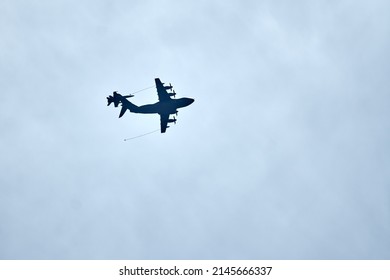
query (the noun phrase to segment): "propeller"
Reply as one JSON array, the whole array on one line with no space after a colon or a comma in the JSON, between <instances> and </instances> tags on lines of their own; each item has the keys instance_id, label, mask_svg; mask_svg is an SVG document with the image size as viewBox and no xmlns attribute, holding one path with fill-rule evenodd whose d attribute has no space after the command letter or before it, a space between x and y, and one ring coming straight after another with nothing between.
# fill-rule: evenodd
<instances>
[{"instance_id":1,"label":"propeller","mask_svg":"<svg viewBox=\"0 0 390 280\"><path fill-rule=\"evenodd\" d=\"M169 96L173 96L175 99L176 93L174 90L170 93L169 94L168 92Z\"/></svg>"},{"instance_id":2,"label":"propeller","mask_svg":"<svg viewBox=\"0 0 390 280\"><path fill-rule=\"evenodd\" d=\"M172 118L174 119L168 119L168 123L172 123L172 121L175 125L176 124L176 120L177 121L175 117Z\"/></svg>"}]
</instances>

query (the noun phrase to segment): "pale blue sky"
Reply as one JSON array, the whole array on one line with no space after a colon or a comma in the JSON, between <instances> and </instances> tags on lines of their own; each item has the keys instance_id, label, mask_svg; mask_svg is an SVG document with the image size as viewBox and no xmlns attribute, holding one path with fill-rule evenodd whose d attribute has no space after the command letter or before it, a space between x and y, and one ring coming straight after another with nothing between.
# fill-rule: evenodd
<instances>
[{"instance_id":1,"label":"pale blue sky","mask_svg":"<svg viewBox=\"0 0 390 280\"><path fill-rule=\"evenodd\" d=\"M390 4L385 1L14 1L1 0L0 5L0 87L2 94L0 105L0 259L388 259L390 255L390 179L389 94ZM152 85L155 77L173 84L178 96L195 98L195 103L179 111L178 122L163 135L156 133L127 142L122 139L159 129L159 116L127 114L118 120L119 108L107 107L105 98L114 90L127 94ZM138 105L157 101L156 91L152 89L138 94L132 101Z\"/></svg>"}]
</instances>

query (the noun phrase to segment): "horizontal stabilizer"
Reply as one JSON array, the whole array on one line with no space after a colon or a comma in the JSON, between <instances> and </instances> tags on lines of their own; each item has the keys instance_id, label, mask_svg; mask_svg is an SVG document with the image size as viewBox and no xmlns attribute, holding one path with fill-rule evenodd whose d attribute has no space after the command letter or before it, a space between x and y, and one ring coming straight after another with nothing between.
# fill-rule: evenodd
<instances>
[{"instance_id":1,"label":"horizontal stabilizer","mask_svg":"<svg viewBox=\"0 0 390 280\"><path fill-rule=\"evenodd\" d=\"M123 116L127 109L125 105L124 107L122 104L122 106L119 117L120 118Z\"/></svg>"}]
</instances>

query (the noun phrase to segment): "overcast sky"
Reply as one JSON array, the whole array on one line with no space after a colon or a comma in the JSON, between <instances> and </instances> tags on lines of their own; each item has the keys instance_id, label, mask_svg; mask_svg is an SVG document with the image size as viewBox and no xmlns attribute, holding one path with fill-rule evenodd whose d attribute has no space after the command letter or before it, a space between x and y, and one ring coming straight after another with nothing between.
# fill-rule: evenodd
<instances>
[{"instance_id":1,"label":"overcast sky","mask_svg":"<svg viewBox=\"0 0 390 280\"><path fill-rule=\"evenodd\" d=\"M386 1L164 1L44 1L0 0L0 259L390 259L390 53L390 3ZM127 94L153 85L156 77L172 83L179 97L192 97L196 102L179 111L177 124L170 127L165 134L155 133L129 141L122 140L159 129L159 115L140 115L127 113L119 120L119 108L106 107L106 97L115 90ZM158 97L154 88L138 93L131 101L138 105L156 102Z\"/></svg>"}]
</instances>

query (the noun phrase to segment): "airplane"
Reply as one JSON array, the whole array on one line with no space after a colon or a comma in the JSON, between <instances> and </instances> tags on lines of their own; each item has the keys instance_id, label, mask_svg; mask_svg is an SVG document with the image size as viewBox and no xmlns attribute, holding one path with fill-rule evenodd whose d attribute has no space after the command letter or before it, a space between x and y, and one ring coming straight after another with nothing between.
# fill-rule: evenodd
<instances>
[{"instance_id":1,"label":"airplane","mask_svg":"<svg viewBox=\"0 0 390 280\"><path fill-rule=\"evenodd\" d=\"M174 99L170 98L176 96L176 92L172 89L172 85L166 86L161 82L159 78L155 78L155 82L159 101L157 103L138 106L134 104L126 99L135 96L132 95L123 96L116 91L114 91L112 96L107 97L108 104L106 105L109 106L112 102L116 108L120 103L122 106L119 116L120 119L125 113L128 110L133 113L148 114L156 114L156 113L160 115L160 129L161 133L165 133L167 128L169 128L168 123L176 123L176 118L171 119L169 115L178 113L178 109L188 106L194 102L194 99L190 98L184 98ZM173 90L171 92L167 93L167 89Z\"/></svg>"}]
</instances>

